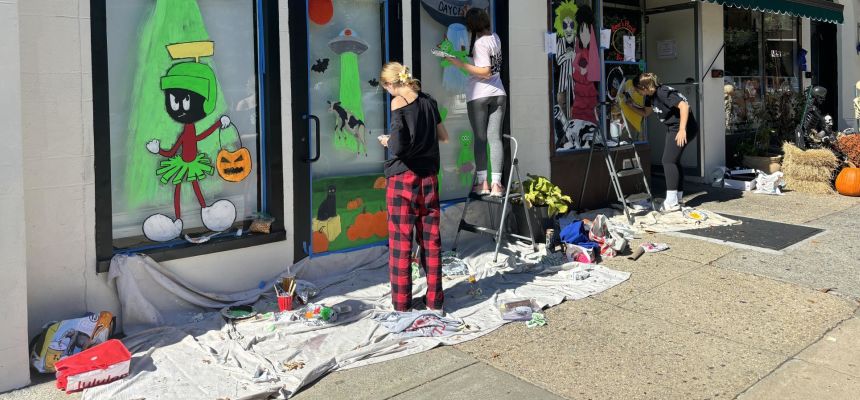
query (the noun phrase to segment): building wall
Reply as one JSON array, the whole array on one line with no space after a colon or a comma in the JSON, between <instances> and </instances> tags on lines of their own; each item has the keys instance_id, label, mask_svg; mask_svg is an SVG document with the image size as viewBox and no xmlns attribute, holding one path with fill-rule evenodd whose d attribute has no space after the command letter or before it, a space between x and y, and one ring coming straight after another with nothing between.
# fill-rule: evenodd
<instances>
[{"instance_id":1,"label":"building wall","mask_svg":"<svg viewBox=\"0 0 860 400\"><path fill-rule=\"evenodd\" d=\"M853 100L856 96L855 91L855 86L860 79L860 56L855 48L860 40L858 36L858 23L860 23L860 3L856 0L836 0L844 6L844 23L838 26L837 30L838 40L837 46L840 56L840 64L838 68L838 76L840 117L839 130L856 126L853 108Z\"/></svg>"},{"instance_id":2,"label":"building wall","mask_svg":"<svg viewBox=\"0 0 860 400\"><path fill-rule=\"evenodd\" d=\"M519 156L521 173L530 173L545 176L550 176L550 135L549 118L550 108L548 92L548 57L544 50L544 34L547 30L547 2L523 1L509 1L510 24L508 32L509 48L509 64L511 80L509 91L510 103L511 135L518 139L521 148Z\"/></svg>"},{"instance_id":3,"label":"building wall","mask_svg":"<svg viewBox=\"0 0 860 400\"><path fill-rule=\"evenodd\" d=\"M701 74L704 78L701 83L701 112L702 168L703 176L708 176L713 169L725 165L725 120L723 90L723 78L710 78L709 64L714 61L712 69L725 70L725 52L720 50L724 40L724 15L722 6L709 3L702 3L700 10L700 68Z\"/></svg>"},{"instance_id":4,"label":"building wall","mask_svg":"<svg viewBox=\"0 0 860 400\"><path fill-rule=\"evenodd\" d=\"M30 338L48 321L76 317L87 311L120 311L114 286L107 281L107 274L96 274L93 149L92 78L90 39L89 0L27 0L19 5L16 18L20 15L21 77L22 94L14 98L20 99L23 124L23 205L10 209L26 211L26 246L22 239L18 247L26 249L26 296L24 284L15 288L29 307L28 320ZM285 226L288 234L285 241L244 249L170 261L163 264L193 284L213 291L230 291L254 288L261 281L280 273L293 258L293 204L291 132L291 106L288 23L288 0L280 0L280 8L283 144ZM2 7L14 7L10 5L0 1ZM13 24L3 24L4 30ZM4 120L16 120L4 115Z\"/></svg>"},{"instance_id":5,"label":"building wall","mask_svg":"<svg viewBox=\"0 0 860 400\"><path fill-rule=\"evenodd\" d=\"M0 261L0 301L4 305L0 313L0 319L4 325L0 333L0 393L29 384L27 320L27 293L26 230L24 213L25 195L23 174L24 168L23 158L24 154L20 100L21 92L19 49L19 0L0 1L0 48L4 49L4 57L0 58L0 109L0 121L4 122L0 133L0 140L8 151L0 161L0 212L0 253L3 257Z\"/></svg>"}]
</instances>

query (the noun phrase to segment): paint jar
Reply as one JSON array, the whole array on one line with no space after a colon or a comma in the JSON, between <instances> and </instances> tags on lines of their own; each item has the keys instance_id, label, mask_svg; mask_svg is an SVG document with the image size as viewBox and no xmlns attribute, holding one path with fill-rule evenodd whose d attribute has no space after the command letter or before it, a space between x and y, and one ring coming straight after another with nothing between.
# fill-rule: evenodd
<instances>
[{"instance_id":1,"label":"paint jar","mask_svg":"<svg viewBox=\"0 0 860 400\"><path fill-rule=\"evenodd\" d=\"M283 293L277 294L277 297L279 310L280 312L289 311L293 310L293 296L289 294Z\"/></svg>"}]
</instances>

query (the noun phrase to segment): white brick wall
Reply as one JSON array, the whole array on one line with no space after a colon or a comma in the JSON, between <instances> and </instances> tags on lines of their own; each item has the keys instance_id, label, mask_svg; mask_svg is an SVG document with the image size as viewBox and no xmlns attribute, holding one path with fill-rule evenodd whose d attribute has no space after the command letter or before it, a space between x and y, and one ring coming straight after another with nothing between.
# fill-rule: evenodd
<instances>
[{"instance_id":1,"label":"white brick wall","mask_svg":"<svg viewBox=\"0 0 860 400\"><path fill-rule=\"evenodd\" d=\"M0 262L0 302L3 306L0 310L0 320L4 323L0 333L0 393L29 384L27 320L27 296L26 233L24 216L23 149L20 97L21 89L19 54L19 6L17 0L0 1L0 47L4 52L4 57L0 59L0 118L3 127L0 131L0 139L7 151L0 161L0 213L0 252L3 256Z\"/></svg>"},{"instance_id":2,"label":"white brick wall","mask_svg":"<svg viewBox=\"0 0 860 400\"><path fill-rule=\"evenodd\" d=\"M521 174L529 173L550 176L550 135L548 118L550 111L548 88L547 55L544 51L544 35L546 28L547 2L521 1L512 1L509 8L510 24L508 36L509 44L509 64L511 81L509 90L510 94L510 106L511 134L518 139L521 147L519 157Z\"/></svg>"},{"instance_id":3,"label":"white brick wall","mask_svg":"<svg viewBox=\"0 0 860 400\"><path fill-rule=\"evenodd\" d=\"M87 311L118 311L116 296L106 282L106 276L97 276L95 272L94 215L95 198L93 161L92 102L89 0L28 0L20 3L20 58L22 94L20 98L23 124L25 210L27 230L27 274L30 336L34 335L40 326L50 320L76 317Z\"/></svg>"}]
</instances>

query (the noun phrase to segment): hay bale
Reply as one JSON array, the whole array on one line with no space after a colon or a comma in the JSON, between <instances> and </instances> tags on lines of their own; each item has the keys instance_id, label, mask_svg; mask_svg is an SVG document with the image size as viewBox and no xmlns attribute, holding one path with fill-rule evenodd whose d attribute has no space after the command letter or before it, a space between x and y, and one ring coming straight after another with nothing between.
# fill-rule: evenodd
<instances>
[{"instance_id":1,"label":"hay bale","mask_svg":"<svg viewBox=\"0 0 860 400\"><path fill-rule=\"evenodd\" d=\"M824 149L802 150L789 143L784 143L783 148L784 155L782 169L788 188L799 192L821 194L834 194L832 183L839 162L835 155L829 150Z\"/></svg>"}]
</instances>

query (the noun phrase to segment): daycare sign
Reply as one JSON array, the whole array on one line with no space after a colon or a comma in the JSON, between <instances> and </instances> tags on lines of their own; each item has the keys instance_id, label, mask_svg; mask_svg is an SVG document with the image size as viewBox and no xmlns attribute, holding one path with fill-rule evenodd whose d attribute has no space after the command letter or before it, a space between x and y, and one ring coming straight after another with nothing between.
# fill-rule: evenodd
<instances>
[{"instance_id":1,"label":"daycare sign","mask_svg":"<svg viewBox=\"0 0 860 400\"><path fill-rule=\"evenodd\" d=\"M443 25L448 26L454 23L464 23L463 19L465 12L468 8L481 8L489 11L489 6L490 0L422 0L421 3L423 7L433 19Z\"/></svg>"}]
</instances>

